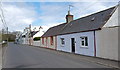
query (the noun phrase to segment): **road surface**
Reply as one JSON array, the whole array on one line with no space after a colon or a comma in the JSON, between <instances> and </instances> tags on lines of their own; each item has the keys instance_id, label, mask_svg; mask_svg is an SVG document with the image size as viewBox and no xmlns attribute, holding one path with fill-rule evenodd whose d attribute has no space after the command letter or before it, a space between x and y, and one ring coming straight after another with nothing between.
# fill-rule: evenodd
<instances>
[{"instance_id":1,"label":"road surface","mask_svg":"<svg viewBox=\"0 0 120 70\"><path fill-rule=\"evenodd\" d=\"M9 45L5 51L3 62L4 64L3 63L3 68L108 68L107 66L101 65L94 63L84 60L84 58L81 59L79 56L74 56L68 53L65 53L51 50L43 48L33 47L34 46L21 45L17 44L9 43Z\"/></svg>"}]
</instances>

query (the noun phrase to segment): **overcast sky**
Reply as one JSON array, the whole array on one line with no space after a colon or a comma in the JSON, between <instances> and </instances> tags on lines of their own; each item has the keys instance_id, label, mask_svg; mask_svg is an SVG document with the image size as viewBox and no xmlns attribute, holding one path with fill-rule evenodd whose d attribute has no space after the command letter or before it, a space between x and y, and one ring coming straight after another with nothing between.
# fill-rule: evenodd
<instances>
[{"instance_id":1,"label":"overcast sky","mask_svg":"<svg viewBox=\"0 0 120 70\"><path fill-rule=\"evenodd\" d=\"M24 28L29 26L29 24L32 24L33 27L37 27L42 26L43 28L44 29L41 31L45 31L50 27L66 22L65 19L65 17L67 13L68 9L68 5L72 5L75 6L71 8L71 14L75 15L74 16L74 19L77 19L82 17L96 12L101 11L103 10L111 7L117 5L119 0L102 0L104 1L94 0L90 1L86 0L57 0L57 2L54 0L43 0L45 1L41 0L28 0L30 1L23 0L19 1L19 0L17 2L10 0L12 1L8 0L4 0L3 4L2 2L2 7L4 12L5 18L6 21L10 31L23 31Z\"/></svg>"}]
</instances>

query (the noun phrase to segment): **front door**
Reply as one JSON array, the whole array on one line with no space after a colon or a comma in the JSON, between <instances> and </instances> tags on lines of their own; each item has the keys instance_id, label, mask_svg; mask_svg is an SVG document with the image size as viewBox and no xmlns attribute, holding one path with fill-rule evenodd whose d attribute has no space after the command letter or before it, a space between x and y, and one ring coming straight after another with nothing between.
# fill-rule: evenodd
<instances>
[{"instance_id":1,"label":"front door","mask_svg":"<svg viewBox=\"0 0 120 70\"><path fill-rule=\"evenodd\" d=\"M75 38L71 38L71 45L72 51L74 54L75 50Z\"/></svg>"}]
</instances>

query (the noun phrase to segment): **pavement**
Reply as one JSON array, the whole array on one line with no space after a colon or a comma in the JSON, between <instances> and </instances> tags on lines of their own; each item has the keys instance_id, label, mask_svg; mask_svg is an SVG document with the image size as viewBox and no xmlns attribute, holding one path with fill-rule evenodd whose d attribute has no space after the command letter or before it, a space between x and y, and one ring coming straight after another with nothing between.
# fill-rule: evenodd
<instances>
[{"instance_id":1,"label":"pavement","mask_svg":"<svg viewBox=\"0 0 120 70\"><path fill-rule=\"evenodd\" d=\"M2 44L0 44L0 69L2 69Z\"/></svg>"},{"instance_id":2,"label":"pavement","mask_svg":"<svg viewBox=\"0 0 120 70\"><path fill-rule=\"evenodd\" d=\"M3 56L5 51L7 47L7 45L4 45L4 47L1 43L0 45L0 70L2 69L3 61L4 57Z\"/></svg>"},{"instance_id":3,"label":"pavement","mask_svg":"<svg viewBox=\"0 0 120 70\"><path fill-rule=\"evenodd\" d=\"M72 53L61 51L56 51L61 53L58 53L62 55L68 55L69 54L71 56L79 58L79 59L91 62L96 63L102 65L108 66L109 67L116 68L120 69L120 60L119 62L115 60L106 59L97 57L89 56L82 55L78 54ZM43 47L33 46L36 47L41 48ZM51 51L55 51L57 50L53 50ZM47 47L46 49L48 49ZM49 50L51 50L50 48ZM67 53L68 54L66 54L66 53Z\"/></svg>"},{"instance_id":4,"label":"pavement","mask_svg":"<svg viewBox=\"0 0 120 70\"><path fill-rule=\"evenodd\" d=\"M120 66L118 61L107 59L97 57L87 56L78 54L70 53L70 55L77 57L77 56L82 59L88 61L99 64L107 66L114 68L116 68L120 69ZM66 53L65 51L64 53ZM61 50L61 52L62 52L62 51Z\"/></svg>"},{"instance_id":5,"label":"pavement","mask_svg":"<svg viewBox=\"0 0 120 70\"><path fill-rule=\"evenodd\" d=\"M4 55L3 66L3 68L112 68L117 66L118 62L109 60L102 59L98 58L90 57L79 55L72 54L58 51L42 48L35 47L26 45L21 45L10 43L9 44ZM110 65L105 65L108 64Z\"/></svg>"}]
</instances>

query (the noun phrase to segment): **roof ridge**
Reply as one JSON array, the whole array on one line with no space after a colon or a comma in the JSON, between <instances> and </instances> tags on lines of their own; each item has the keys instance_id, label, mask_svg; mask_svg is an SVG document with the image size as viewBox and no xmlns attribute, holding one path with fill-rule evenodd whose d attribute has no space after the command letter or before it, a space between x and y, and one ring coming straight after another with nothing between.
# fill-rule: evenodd
<instances>
[{"instance_id":1,"label":"roof ridge","mask_svg":"<svg viewBox=\"0 0 120 70\"><path fill-rule=\"evenodd\" d=\"M67 23L61 23L61 24L53 26L54 27L49 27L52 28L62 25Z\"/></svg>"},{"instance_id":2,"label":"roof ridge","mask_svg":"<svg viewBox=\"0 0 120 70\"><path fill-rule=\"evenodd\" d=\"M84 17L82 17L72 21L65 26L64 25L64 29L61 30L61 34L60 32L59 35L62 34L76 32L85 31L92 30L96 30L100 28L105 24L107 23L104 21L109 20L110 16L111 18L110 13L112 16L111 12L113 12L114 13L116 6L113 7L109 8L98 12L96 13L91 14ZM91 22L91 18L93 17L97 17L97 19L95 19L95 20ZM71 25L72 24L74 25Z\"/></svg>"},{"instance_id":3,"label":"roof ridge","mask_svg":"<svg viewBox=\"0 0 120 70\"><path fill-rule=\"evenodd\" d=\"M118 5L111 7L97 12L84 16L76 19L70 22L70 23L78 20L81 19L88 17L92 15L99 14L97 13L103 12L116 7Z\"/></svg>"}]
</instances>

